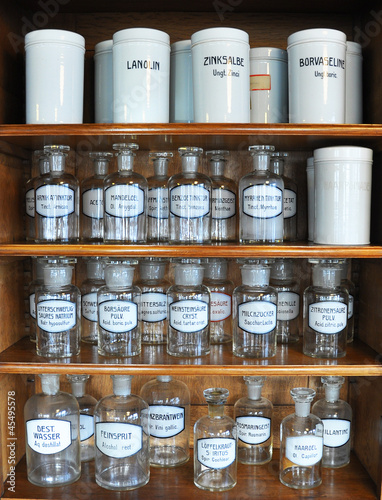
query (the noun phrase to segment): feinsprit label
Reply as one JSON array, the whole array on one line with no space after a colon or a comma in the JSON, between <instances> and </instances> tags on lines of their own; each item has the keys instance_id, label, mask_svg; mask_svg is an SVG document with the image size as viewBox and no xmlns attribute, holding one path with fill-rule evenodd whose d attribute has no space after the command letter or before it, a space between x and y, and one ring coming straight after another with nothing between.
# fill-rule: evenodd
<instances>
[{"instance_id":1,"label":"feinsprit label","mask_svg":"<svg viewBox=\"0 0 382 500\"><path fill-rule=\"evenodd\" d=\"M185 428L185 411L183 407L164 405L150 405L150 436L158 438L168 438L173 437L181 433Z\"/></svg>"},{"instance_id":2,"label":"feinsprit label","mask_svg":"<svg viewBox=\"0 0 382 500\"><path fill-rule=\"evenodd\" d=\"M222 469L232 464L236 458L236 441L232 438L206 438L197 440L197 457L199 462L206 467L213 469Z\"/></svg>"},{"instance_id":3,"label":"feinsprit label","mask_svg":"<svg viewBox=\"0 0 382 500\"><path fill-rule=\"evenodd\" d=\"M324 426L324 446L335 448L340 447L344 445L349 441L350 437L351 422L349 420L335 419L322 419Z\"/></svg>"},{"instance_id":4,"label":"feinsprit label","mask_svg":"<svg viewBox=\"0 0 382 500\"><path fill-rule=\"evenodd\" d=\"M210 306L210 322L216 322L223 321L227 319L231 316L232 310L232 299L230 295L222 293L216 292L211 292L210 297L211 297Z\"/></svg>"},{"instance_id":5,"label":"feinsprit label","mask_svg":"<svg viewBox=\"0 0 382 500\"><path fill-rule=\"evenodd\" d=\"M168 190L165 188L153 188L148 190L148 197L147 216L158 219L168 219L169 206L168 201Z\"/></svg>"},{"instance_id":6,"label":"feinsprit label","mask_svg":"<svg viewBox=\"0 0 382 500\"><path fill-rule=\"evenodd\" d=\"M26 210L26 214L34 219L35 215L35 193L34 189L31 189L26 192L25 196Z\"/></svg>"},{"instance_id":7,"label":"feinsprit label","mask_svg":"<svg viewBox=\"0 0 382 500\"><path fill-rule=\"evenodd\" d=\"M300 298L299 294L292 292L278 292L277 316L277 320L285 321L292 320L298 317L299 315Z\"/></svg>"},{"instance_id":8,"label":"feinsprit label","mask_svg":"<svg viewBox=\"0 0 382 500\"><path fill-rule=\"evenodd\" d=\"M80 440L81 442L85 441L91 437L94 433L94 417L91 415L80 413Z\"/></svg>"},{"instance_id":9,"label":"feinsprit label","mask_svg":"<svg viewBox=\"0 0 382 500\"><path fill-rule=\"evenodd\" d=\"M265 185L260 184L248 187L243 190L242 209L243 213L253 218L268 219L279 216L283 211L283 194L282 190L275 186Z\"/></svg>"},{"instance_id":10,"label":"feinsprit label","mask_svg":"<svg viewBox=\"0 0 382 500\"><path fill-rule=\"evenodd\" d=\"M113 422L97 422L95 425L95 442L98 449L104 454L113 458L125 458L133 455L141 450L143 445L143 430L141 426L127 423Z\"/></svg>"},{"instance_id":11,"label":"feinsprit label","mask_svg":"<svg viewBox=\"0 0 382 500\"><path fill-rule=\"evenodd\" d=\"M212 190L212 201L211 208L212 206L211 214L213 219L221 220L230 218L234 216L236 212L236 195L232 191L225 189L216 188Z\"/></svg>"},{"instance_id":12,"label":"feinsprit label","mask_svg":"<svg viewBox=\"0 0 382 500\"><path fill-rule=\"evenodd\" d=\"M153 323L162 321L167 318L167 298L166 294L153 292L148 292L141 295L141 319L146 322Z\"/></svg>"},{"instance_id":13,"label":"feinsprit label","mask_svg":"<svg viewBox=\"0 0 382 500\"><path fill-rule=\"evenodd\" d=\"M243 303L238 306L238 324L240 328L248 333L257 334L266 334L272 331L276 326L277 305L273 303L265 301L257 301Z\"/></svg>"},{"instance_id":14,"label":"feinsprit label","mask_svg":"<svg viewBox=\"0 0 382 500\"><path fill-rule=\"evenodd\" d=\"M34 419L26 422L27 443L32 450L38 453L46 455L54 454L63 451L71 445L71 421L52 419Z\"/></svg>"},{"instance_id":15,"label":"feinsprit label","mask_svg":"<svg viewBox=\"0 0 382 500\"><path fill-rule=\"evenodd\" d=\"M318 333L327 334L336 334L342 331L347 326L347 306L345 303L333 301L324 301L322 302L310 304L308 310L308 323L310 328Z\"/></svg>"},{"instance_id":16,"label":"feinsprit label","mask_svg":"<svg viewBox=\"0 0 382 500\"><path fill-rule=\"evenodd\" d=\"M172 328L183 333L194 333L203 330L208 325L209 315L209 304L203 301L197 300L182 300L171 303L169 307L169 323Z\"/></svg>"},{"instance_id":17,"label":"feinsprit label","mask_svg":"<svg viewBox=\"0 0 382 500\"><path fill-rule=\"evenodd\" d=\"M311 466L317 463L321 460L323 451L323 438L316 436L300 436L296 437L288 437L286 440L286 449L285 454L287 459L297 465L306 466Z\"/></svg>"},{"instance_id":18,"label":"feinsprit label","mask_svg":"<svg viewBox=\"0 0 382 500\"><path fill-rule=\"evenodd\" d=\"M351 319L353 317L354 309L354 296L353 296L349 294L348 311L348 319Z\"/></svg>"},{"instance_id":19,"label":"feinsprit label","mask_svg":"<svg viewBox=\"0 0 382 500\"><path fill-rule=\"evenodd\" d=\"M122 333L130 331L137 327L138 321L138 308L136 303L127 301L112 300L110 301L106 301L99 304L99 325L105 330L112 333Z\"/></svg>"},{"instance_id":20,"label":"feinsprit label","mask_svg":"<svg viewBox=\"0 0 382 500\"><path fill-rule=\"evenodd\" d=\"M295 191L288 189L284 189L284 203L283 207L284 219L286 218L290 218L296 215L297 211L297 195Z\"/></svg>"},{"instance_id":21,"label":"feinsprit label","mask_svg":"<svg viewBox=\"0 0 382 500\"><path fill-rule=\"evenodd\" d=\"M209 190L199 185L186 184L188 185L182 185L172 188L170 192L170 211L172 215L182 218L190 219L191 218L198 218L206 216L210 211L210 195Z\"/></svg>"},{"instance_id":22,"label":"feinsprit label","mask_svg":"<svg viewBox=\"0 0 382 500\"><path fill-rule=\"evenodd\" d=\"M37 324L41 329L51 333L56 333L72 329L76 325L77 317L77 312L76 303L64 300L45 300L38 303L36 311L37 320Z\"/></svg>"},{"instance_id":23,"label":"feinsprit label","mask_svg":"<svg viewBox=\"0 0 382 500\"><path fill-rule=\"evenodd\" d=\"M35 319L36 319L36 312L35 297L35 293L29 295L29 308L30 316Z\"/></svg>"},{"instance_id":24,"label":"feinsprit label","mask_svg":"<svg viewBox=\"0 0 382 500\"><path fill-rule=\"evenodd\" d=\"M270 437L271 433L271 419L262 417L254 416L241 416L236 418L237 427L238 433L238 437L243 443L254 445L263 443L267 441Z\"/></svg>"},{"instance_id":25,"label":"feinsprit label","mask_svg":"<svg viewBox=\"0 0 382 500\"><path fill-rule=\"evenodd\" d=\"M103 210L104 206L103 195L103 189L99 188L93 188L83 192L82 197L82 208L83 214L90 218L99 219L103 219Z\"/></svg>"},{"instance_id":26,"label":"feinsprit label","mask_svg":"<svg viewBox=\"0 0 382 500\"><path fill-rule=\"evenodd\" d=\"M36 200L35 210L40 216L47 217L61 217L69 215L75 211L75 194L74 190L64 185L45 185L37 188L35 196Z\"/></svg>"},{"instance_id":27,"label":"feinsprit label","mask_svg":"<svg viewBox=\"0 0 382 500\"><path fill-rule=\"evenodd\" d=\"M144 212L145 196L143 190L137 186L133 185L115 185L106 189L104 202L105 204L105 211L108 215L116 217L125 218L137 217Z\"/></svg>"},{"instance_id":28,"label":"feinsprit label","mask_svg":"<svg viewBox=\"0 0 382 500\"><path fill-rule=\"evenodd\" d=\"M97 292L91 292L93 293L86 294L82 296L82 316L86 319L93 322L98 322L98 313L97 296Z\"/></svg>"}]
</instances>

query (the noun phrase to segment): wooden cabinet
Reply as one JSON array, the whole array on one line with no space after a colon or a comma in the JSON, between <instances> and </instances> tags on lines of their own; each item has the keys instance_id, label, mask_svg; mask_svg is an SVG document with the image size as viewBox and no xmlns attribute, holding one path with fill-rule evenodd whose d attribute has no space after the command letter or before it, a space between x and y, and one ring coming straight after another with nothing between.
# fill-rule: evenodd
<instances>
[{"instance_id":1,"label":"wooden cabinet","mask_svg":"<svg viewBox=\"0 0 382 500\"><path fill-rule=\"evenodd\" d=\"M11 472L5 485L5 496L11 498L82 498L120 496L103 490L94 483L93 465L85 464L81 480L66 488L38 488L28 483L25 470L24 451L23 407L26 400L38 387L37 373L61 373L64 388L66 373L88 373L92 375L88 389L98 398L110 392L109 373L134 373L133 392L137 392L143 383L158 374L171 374L184 380L190 387L192 395L192 423L206 412L201 389L214 385L230 389L229 414L235 401L244 394L243 375L260 374L268 376L263 393L275 403L275 447L278 448L278 429L281 419L293 410L289 389L296 385L320 388L320 375L342 375L348 377L341 396L348 400L355 412L352 464L340 470L324 470L322 485L308 495L315 498L381 498L382 442L382 339L380 295L382 288L382 233L379 222L382 206L380 199L382 135L382 99L380 93L382 49L382 2L349 0L311 2L271 0L265 3L243 0L186 1L181 3L171 0L160 5L151 1L47 0L3 0L0 6L0 201L0 385L3 479ZM31 255L101 256L222 257L230 259L231 276L238 285L240 281L236 257L292 257L303 288L310 280L308 259L315 257L346 257L352 259L353 276L359 293L357 303L358 333L345 358L331 361L310 359L302 354L300 346L278 347L277 356L269 360L244 360L234 357L229 346L214 346L209 356L194 360L170 358L163 347L144 347L140 357L123 360L110 360L98 356L95 348L84 345L80 356L58 363L39 358L27 337L27 285L30 280ZM290 153L286 170L297 182L300 195L298 229L299 241L293 244L254 246L237 244L201 246L109 245L43 245L26 243L24 237L24 184L37 168L31 162L32 151L51 143L69 144L72 149L68 165L80 179L90 174L90 163L86 154L91 150L110 150L113 143L123 140L140 144L136 166L143 175L149 175L148 152L152 150L176 150L179 146L193 145L208 149L222 147L231 151L229 175L237 180L249 169L248 145L271 144ZM330 125L172 124L94 125L93 121L93 56L95 43L109 38L119 29L136 26L159 28L169 33L173 42L190 37L196 30L213 26L230 26L244 29L249 33L251 46L273 46L285 48L288 35L301 29L322 26L341 30L364 46L365 125ZM345 144L366 146L374 148L373 185L373 221L372 244L364 247L322 246L307 243L306 198L306 159L316 147ZM24 69L22 36L32 28L65 28L78 32L86 38L85 125L38 126L24 125ZM278 450L269 465L259 467L239 466L238 486L224 494L216 494L215 498L293 498L307 496L280 485L278 478ZM209 498L213 495L197 490L193 483L193 465L189 464L172 470L153 469L149 485L125 496L135 498ZM9 395L16 394L16 417L13 427L12 410L8 412ZM180 161L176 157L170 174L178 170ZM17 445L15 458L8 445L14 441ZM12 459L20 462L14 472Z\"/></svg>"}]
</instances>

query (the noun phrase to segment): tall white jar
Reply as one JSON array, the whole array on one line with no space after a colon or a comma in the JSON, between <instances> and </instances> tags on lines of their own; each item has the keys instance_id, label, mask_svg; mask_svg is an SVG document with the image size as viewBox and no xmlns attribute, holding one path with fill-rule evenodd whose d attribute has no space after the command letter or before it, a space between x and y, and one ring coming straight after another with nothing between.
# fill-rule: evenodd
<instances>
[{"instance_id":1,"label":"tall white jar","mask_svg":"<svg viewBox=\"0 0 382 500\"><path fill-rule=\"evenodd\" d=\"M94 65L94 97L95 123L113 123L113 53L112 55L113 44L113 40L106 40L95 44Z\"/></svg>"},{"instance_id":2,"label":"tall white jar","mask_svg":"<svg viewBox=\"0 0 382 500\"><path fill-rule=\"evenodd\" d=\"M346 123L363 124L363 92L362 69L363 64L362 47L360 43L349 41L347 42L346 57L346 98L345 121Z\"/></svg>"},{"instance_id":3,"label":"tall white jar","mask_svg":"<svg viewBox=\"0 0 382 500\"><path fill-rule=\"evenodd\" d=\"M175 123L181 122L186 123L194 122L193 95L192 67L191 46L191 40L182 40L171 44L170 71L170 122Z\"/></svg>"}]
</instances>

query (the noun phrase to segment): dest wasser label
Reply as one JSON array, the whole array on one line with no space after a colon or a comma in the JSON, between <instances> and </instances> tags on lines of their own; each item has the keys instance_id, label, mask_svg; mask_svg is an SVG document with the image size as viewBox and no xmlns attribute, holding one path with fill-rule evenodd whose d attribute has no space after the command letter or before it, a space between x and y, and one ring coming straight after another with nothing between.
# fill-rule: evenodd
<instances>
[{"instance_id":1,"label":"dest wasser label","mask_svg":"<svg viewBox=\"0 0 382 500\"><path fill-rule=\"evenodd\" d=\"M61 217L69 215L75 211L75 194L74 190L64 185L45 185L37 188L35 195L35 209L38 214L44 217Z\"/></svg>"},{"instance_id":2,"label":"dest wasser label","mask_svg":"<svg viewBox=\"0 0 382 500\"><path fill-rule=\"evenodd\" d=\"M297 465L306 466L312 466L321 460L323 451L323 438L316 436L299 436L297 437L288 437L286 440L286 458Z\"/></svg>"},{"instance_id":3,"label":"dest wasser label","mask_svg":"<svg viewBox=\"0 0 382 500\"><path fill-rule=\"evenodd\" d=\"M140 426L127 423L113 422L97 422L95 425L95 442L98 449L104 454L113 458L125 458L133 455L141 450L143 445L143 428Z\"/></svg>"},{"instance_id":4,"label":"dest wasser label","mask_svg":"<svg viewBox=\"0 0 382 500\"><path fill-rule=\"evenodd\" d=\"M283 193L281 189L275 186L267 185L259 185L261 184L248 187L243 190L242 205L243 213L253 218L266 219L277 217L283 213Z\"/></svg>"},{"instance_id":5,"label":"dest wasser label","mask_svg":"<svg viewBox=\"0 0 382 500\"><path fill-rule=\"evenodd\" d=\"M209 304L206 302L198 300L182 300L171 303L169 307L169 322L171 327L183 333L193 333L204 329L208 325L209 317Z\"/></svg>"},{"instance_id":6,"label":"dest wasser label","mask_svg":"<svg viewBox=\"0 0 382 500\"><path fill-rule=\"evenodd\" d=\"M154 292L149 292L141 294L141 309L140 307L141 320L152 323L163 321L167 318L167 298L166 294Z\"/></svg>"},{"instance_id":7,"label":"dest wasser label","mask_svg":"<svg viewBox=\"0 0 382 500\"><path fill-rule=\"evenodd\" d=\"M29 308L30 316L35 319L36 319L36 312L35 297L35 293L33 293L29 295Z\"/></svg>"},{"instance_id":8,"label":"dest wasser label","mask_svg":"<svg viewBox=\"0 0 382 500\"><path fill-rule=\"evenodd\" d=\"M187 185L182 185L172 188L170 192L170 212L175 216L186 219L203 217L210 212L210 194L209 190L200 185L185 184Z\"/></svg>"},{"instance_id":9,"label":"dest wasser label","mask_svg":"<svg viewBox=\"0 0 382 500\"><path fill-rule=\"evenodd\" d=\"M290 218L296 215L297 211L297 195L295 191L288 189L284 189L284 201L283 210L284 218Z\"/></svg>"},{"instance_id":10,"label":"dest wasser label","mask_svg":"<svg viewBox=\"0 0 382 500\"><path fill-rule=\"evenodd\" d=\"M35 193L34 189L31 189L26 192L25 196L26 210L26 214L30 217L34 218L35 216Z\"/></svg>"},{"instance_id":11,"label":"dest wasser label","mask_svg":"<svg viewBox=\"0 0 382 500\"><path fill-rule=\"evenodd\" d=\"M158 219L168 219L169 206L168 201L168 190L165 188L153 188L148 190L147 216Z\"/></svg>"},{"instance_id":12,"label":"dest wasser label","mask_svg":"<svg viewBox=\"0 0 382 500\"><path fill-rule=\"evenodd\" d=\"M347 325L347 316L348 318L347 306L345 303L333 301L324 301L322 302L310 304L308 310L308 322L310 328L318 333L327 334L335 334L341 332Z\"/></svg>"},{"instance_id":13,"label":"dest wasser label","mask_svg":"<svg viewBox=\"0 0 382 500\"><path fill-rule=\"evenodd\" d=\"M199 462L203 465L212 469L221 469L229 466L236 460L236 441L232 438L205 438L197 440L197 457Z\"/></svg>"},{"instance_id":14,"label":"dest wasser label","mask_svg":"<svg viewBox=\"0 0 382 500\"><path fill-rule=\"evenodd\" d=\"M183 407L164 405L150 405L150 435L157 438L168 438L176 436L184 430L185 426L185 411Z\"/></svg>"},{"instance_id":15,"label":"dest wasser label","mask_svg":"<svg viewBox=\"0 0 382 500\"><path fill-rule=\"evenodd\" d=\"M85 441L91 437L94 433L94 418L92 415L84 414L80 413L80 440L81 442Z\"/></svg>"},{"instance_id":16,"label":"dest wasser label","mask_svg":"<svg viewBox=\"0 0 382 500\"><path fill-rule=\"evenodd\" d=\"M125 218L137 217L144 212L145 199L145 195L143 190L137 186L133 185L115 185L106 189L104 202L105 204L105 211L108 215L116 217Z\"/></svg>"},{"instance_id":17,"label":"dest wasser label","mask_svg":"<svg viewBox=\"0 0 382 500\"><path fill-rule=\"evenodd\" d=\"M99 188L95 188L84 191L82 195L82 208L83 214L90 218L99 219L103 219L103 210L104 206L103 193L103 189Z\"/></svg>"},{"instance_id":18,"label":"dest wasser label","mask_svg":"<svg viewBox=\"0 0 382 500\"><path fill-rule=\"evenodd\" d=\"M38 303L36 309L37 325L42 329L48 332L56 333L72 329L76 325L77 317L77 312L76 303L64 300L45 300Z\"/></svg>"},{"instance_id":19,"label":"dest wasser label","mask_svg":"<svg viewBox=\"0 0 382 500\"><path fill-rule=\"evenodd\" d=\"M210 306L210 321L213 322L223 321L227 319L231 316L232 310L232 299L230 295L222 293L216 292L211 292L210 297L211 297Z\"/></svg>"},{"instance_id":20,"label":"dest wasser label","mask_svg":"<svg viewBox=\"0 0 382 500\"><path fill-rule=\"evenodd\" d=\"M97 292L92 292L88 294L82 295L82 316L86 319L93 322L98 322L98 313L97 296Z\"/></svg>"},{"instance_id":21,"label":"dest wasser label","mask_svg":"<svg viewBox=\"0 0 382 500\"><path fill-rule=\"evenodd\" d=\"M270 438L271 432L271 419L263 417L253 416L241 416L236 418L238 437L242 442L249 444L260 444L266 442Z\"/></svg>"},{"instance_id":22,"label":"dest wasser label","mask_svg":"<svg viewBox=\"0 0 382 500\"><path fill-rule=\"evenodd\" d=\"M349 420L335 419L322 419L324 426L324 446L330 447L334 448L343 446L349 441L350 437L351 422Z\"/></svg>"},{"instance_id":23,"label":"dest wasser label","mask_svg":"<svg viewBox=\"0 0 382 500\"><path fill-rule=\"evenodd\" d=\"M138 321L138 307L135 302L113 300L111 301L106 301L99 304L99 326L112 333L122 333L130 331L137 327Z\"/></svg>"},{"instance_id":24,"label":"dest wasser label","mask_svg":"<svg viewBox=\"0 0 382 500\"><path fill-rule=\"evenodd\" d=\"M236 198L235 193L229 190L225 189L215 188L212 192L211 214L213 219L218 219L218 220L231 218L235 215L236 211Z\"/></svg>"},{"instance_id":25,"label":"dest wasser label","mask_svg":"<svg viewBox=\"0 0 382 500\"><path fill-rule=\"evenodd\" d=\"M46 455L54 454L63 451L71 445L71 421L52 419L35 419L26 422L26 426L27 440L28 444L32 450L38 453Z\"/></svg>"},{"instance_id":26,"label":"dest wasser label","mask_svg":"<svg viewBox=\"0 0 382 500\"><path fill-rule=\"evenodd\" d=\"M248 333L257 334L265 334L271 332L276 326L277 308L276 304L266 301L253 301L240 304L238 307L238 324L240 328Z\"/></svg>"},{"instance_id":27,"label":"dest wasser label","mask_svg":"<svg viewBox=\"0 0 382 500\"><path fill-rule=\"evenodd\" d=\"M300 298L299 294L292 292L278 292L277 316L277 320L287 321L288 320L292 320L298 317L299 315Z\"/></svg>"}]
</instances>

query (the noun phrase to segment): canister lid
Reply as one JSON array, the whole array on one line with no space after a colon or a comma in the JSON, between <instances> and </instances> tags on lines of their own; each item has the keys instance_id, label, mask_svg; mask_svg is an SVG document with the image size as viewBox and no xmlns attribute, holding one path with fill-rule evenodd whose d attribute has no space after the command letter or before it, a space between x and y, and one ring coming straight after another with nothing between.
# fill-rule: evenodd
<instances>
[{"instance_id":1,"label":"canister lid","mask_svg":"<svg viewBox=\"0 0 382 500\"><path fill-rule=\"evenodd\" d=\"M314 162L320 161L341 160L347 160L358 161L356 160L372 161L373 157L373 150L369 148L354 146L336 146L332 147L321 148L314 150Z\"/></svg>"},{"instance_id":2,"label":"canister lid","mask_svg":"<svg viewBox=\"0 0 382 500\"><path fill-rule=\"evenodd\" d=\"M362 55L362 47L359 43L351 41L347 41L346 44L346 49L347 53L351 53L357 55Z\"/></svg>"},{"instance_id":3,"label":"canister lid","mask_svg":"<svg viewBox=\"0 0 382 500\"><path fill-rule=\"evenodd\" d=\"M171 54L175 53L173 52L190 51L191 49L191 40L189 39L187 40L182 40L171 44Z\"/></svg>"},{"instance_id":4,"label":"canister lid","mask_svg":"<svg viewBox=\"0 0 382 500\"><path fill-rule=\"evenodd\" d=\"M112 52L113 42L113 41L111 38L110 40L106 40L98 43L95 45L95 55L99 55L101 53L108 52Z\"/></svg>"},{"instance_id":5,"label":"canister lid","mask_svg":"<svg viewBox=\"0 0 382 500\"><path fill-rule=\"evenodd\" d=\"M242 30L235 28L218 27L214 28L210 28L201 30L194 33L191 37L191 42L192 46L198 43L208 41L224 41L228 40L249 43L249 37L248 33Z\"/></svg>"},{"instance_id":6,"label":"canister lid","mask_svg":"<svg viewBox=\"0 0 382 500\"><path fill-rule=\"evenodd\" d=\"M250 49L250 60L257 59L272 59L287 62L287 51L279 48L267 47L258 47Z\"/></svg>"},{"instance_id":7,"label":"canister lid","mask_svg":"<svg viewBox=\"0 0 382 500\"><path fill-rule=\"evenodd\" d=\"M54 43L62 43L62 42L78 46L85 50L85 40L83 36L77 33L65 30L51 29L43 29L41 30L36 30L28 33L25 37L25 48L33 44L45 42Z\"/></svg>"},{"instance_id":8,"label":"canister lid","mask_svg":"<svg viewBox=\"0 0 382 500\"><path fill-rule=\"evenodd\" d=\"M313 29L308 29L296 32L290 35L287 42L288 48L292 45L297 43L306 42L326 42L330 41L339 42L345 44L346 42L346 34L338 30L322 28L315 28Z\"/></svg>"},{"instance_id":9,"label":"canister lid","mask_svg":"<svg viewBox=\"0 0 382 500\"><path fill-rule=\"evenodd\" d=\"M149 28L129 28L116 32L113 36L113 44L129 41L154 41L159 43L170 44L170 38L168 34L160 30Z\"/></svg>"}]
</instances>

